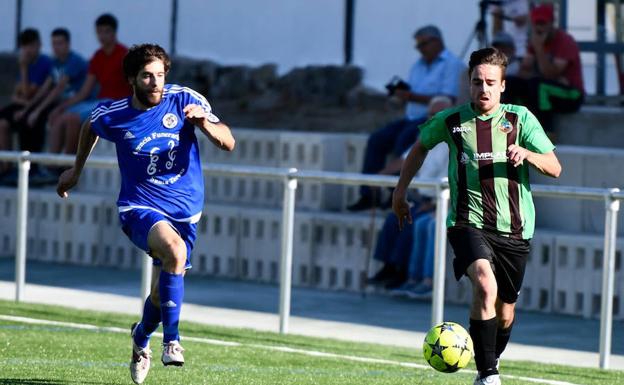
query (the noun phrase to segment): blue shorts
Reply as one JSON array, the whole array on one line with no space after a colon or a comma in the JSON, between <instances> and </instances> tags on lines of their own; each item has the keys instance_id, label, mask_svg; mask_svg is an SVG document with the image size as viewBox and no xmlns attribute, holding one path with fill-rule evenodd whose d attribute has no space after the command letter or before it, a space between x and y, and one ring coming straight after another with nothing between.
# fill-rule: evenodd
<instances>
[{"instance_id":1,"label":"blue shorts","mask_svg":"<svg viewBox=\"0 0 624 385\"><path fill-rule=\"evenodd\" d=\"M83 101L71 106L67 110L67 112L75 114L80 116L80 121L82 122L88 119L93 109L97 107L98 104L112 99L91 99Z\"/></svg>"},{"instance_id":2,"label":"blue shorts","mask_svg":"<svg viewBox=\"0 0 624 385\"><path fill-rule=\"evenodd\" d=\"M186 271L192 267L190 260L191 253L196 239L196 234L197 224L185 222L177 222L155 211L147 209L133 209L125 212L120 212L119 215L123 231L135 245L150 255L151 255L148 245L148 235L153 226L159 222L163 221L169 224L180 236L186 244L187 254L185 267ZM153 256L153 265L158 266L162 266L162 262Z\"/></svg>"}]
</instances>

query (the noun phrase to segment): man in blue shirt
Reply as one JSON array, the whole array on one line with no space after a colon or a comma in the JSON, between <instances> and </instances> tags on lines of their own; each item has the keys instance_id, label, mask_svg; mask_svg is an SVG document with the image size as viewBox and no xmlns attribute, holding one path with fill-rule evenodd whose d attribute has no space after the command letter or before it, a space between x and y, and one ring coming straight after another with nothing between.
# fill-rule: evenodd
<instances>
[{"instance_id":1,"label":"man in blue shirt","mask_svg":"<svg viewBox=\"0 0 624 385\"><path fill-rule=\"evenodd\" d=\"M233 151L235 142L229 128L212 113L210 105L202 95L188 88L165 83L165 77L170 67L170 61L165 51L157 45L143 44L130 49L123 62L124 72L133 89L133 95L127 98L100 103L91 113L91 118L85 122L81 130L75 165L60 176L56 192L62 197L67 197L67 192L76 185L88 156L100 136L115 143L122 182L117 204L123 230L133 243L148 253L155 260L151 294L145 302L142 320L132 326L132 358L130 366L132 380L138 384L143 382L149 370L151 358L149 339L161 321L164 328L162 364L180 366L184 363L183 350L179 342L178 325L184 290L184 272L191 267L190 255L196 236L196 225L202 213L204 187L195 126L218 147L227 151Z\"/></svg>"},{"instance_id":2,"label":"man in blue shirt","mask_svg":"<svg viewBox=\"0 0 624 385\"><path fill-rule=\"evenodd\" d=\"M28 127L36 133L36 139L42 142L38 147L42 147L45 136L45 128L48 115L57 103L70 97L79 90L85 80L87 71L87 64L85 60L70 49L70 32L64 28L55 28L51 34L51 39L54 56L52 62L52 67L49 75L34 97L24 107L19 113L19 116L23 116ZM63 145L62 137L68 136L56 129L53 116L50 123L51 131L48 138L49 152L60 153ZM75 132L72 138L65 138L73 143L71 147L67 149L66 153L75 153L79 132Z\"/></svg>"},{"instance_id":3,"label":"man in blue shirt","mask_svg":"<svg viewBox=\"0 0 624 385\"><path fill-rule=\"evenodd\" d=\"M369 174L376 174L384 168L387 156L391 154L396 158L400 157L416 140L418 133L418 126L426 120L428 103L435 96L448 96L455 102L459 92L459 77L465 66L458 58L445 48L441 32L437 27L430 25L419 29L414 33L415 47L422 55L411 67L407 83L409 87L399 87L391 90L391 96L405 103L406 107L405 116L372 133L368 140L364 158L362 173ZM360 199L347 208L351 211L365 210L377 206L380 202L378 195L374 190L367 186L361 186L360 191Z\"/></svg>"},{"instance_id":4,"label":"man in blue shirt","mask_svg":"<svg viewBox=\"0 0 624 385\"><path fill-rule=\"evenodd\" d=\"M36 136L28 130L22 110L36 94L39 88L43 85L51 70L52 62L49 57L40 53L41 43L39 31L29 28L22 31L18 37L19 47L19 71L17 83L14 89L10 104L0 110L0 150L10 150L12 141L11 134L18 131L21 150L40 151L39 143L33 140ZM0 162L0 178L4 179L9 176L9 165ZM11 179L16 180L16 175L12 175Z\"/></svg>"}]
</instances>

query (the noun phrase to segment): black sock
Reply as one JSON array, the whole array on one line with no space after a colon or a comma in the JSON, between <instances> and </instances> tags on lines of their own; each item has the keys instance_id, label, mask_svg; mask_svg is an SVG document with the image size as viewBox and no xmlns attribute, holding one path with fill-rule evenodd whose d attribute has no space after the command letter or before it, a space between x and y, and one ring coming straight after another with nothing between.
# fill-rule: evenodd
<instances>
[{"instance_id":1,"label":"black sock","mask_svg":"<svg viewBox=\"0 0 624 385\"><path fill-rule=\"evenodd\" d=\"M475 353L475 361L477 369L482 377L488 376L492 374L498 374L496 367L497 320L495 316L494 318L487 320L480 320L470 319L470 334L473 341Z\"/></svg>"},{"instance_id":2,"label":"black sock","mask_svg":"<svg viewBox=\"0 0 624 385\"><path fill-rule=\"evenodd\" d=\"M509 341L511 333L513 326L513 321L510 326L506 329L498 328L496 338L496 358L499 358L505 349Z\"/></svg>"}]
</instances>

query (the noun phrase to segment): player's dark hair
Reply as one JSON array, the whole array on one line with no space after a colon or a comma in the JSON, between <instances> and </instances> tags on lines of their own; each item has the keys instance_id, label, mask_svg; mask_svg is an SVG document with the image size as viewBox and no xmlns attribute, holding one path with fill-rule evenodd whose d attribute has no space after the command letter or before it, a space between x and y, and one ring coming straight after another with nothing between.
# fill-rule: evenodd
<instances>
[{"instance_id":1,"label":"player's dark hair","mask_svg":"<svg viewBox=\"0 0 624 385\"><path fill-rule=\"evenodd\" d=\"M169 71L171 64L170 58L169 57L164 49L158 45L154 44L142 44L140 45L135 45L130 48L123 61L123 67L124 73L127 78L134 78L144 66L156 60L161 60L163 63L166 74Z\"/></svg>"},{"instance_id":2,"label":"player's dark hair","mask_svg":"<svg viewBox=\"0 0 624 385\"><path fill-rule=\"evenodd\" d=\"M65 28L60 27L55 29L51 32L51 36L54 37L59 36L63 37L68 43L70 40L70 32Z\"/></svg>"},{"instance_id":3,"label":"player's dark hair","mask_svg":"<svg viewBox=\"0 0 624 385\"><path fill-rule=\"evenodd\" d=\"M108 26L112 27L114 31L117 31L118 26L118 22L116 18L111 14L106 13L101 15L97 18L95 23L96 27L103 26Z\"/></svg>"},{"instance_id":4,"label":"player's dark hair","mask_svg":"<svg viewBox=\"0 0 624 385\"><path fill-rule=\"evenodd\" d=\"M492 47L488 47L474 51L470 56L468 76L471 76L473 69L477 66L483 64L488 64L501 67L502 72L502 78L505 79L505 71L508 64L508 60L506 55L501 51L497 49Z\"/></svg>"},{"instance_id":5,"label":"player's dark hair","mask_svg":"<svg viewBox=\"0 0 624 385\"><path fill-rule=\"evenodd\" d=\"M19 35L18 38L18 42L20 47L34 43L39 43L40 41L40 36L38 30L31 28L26 28L28 29L24 29Z\"/></svg>"}]
</instances>

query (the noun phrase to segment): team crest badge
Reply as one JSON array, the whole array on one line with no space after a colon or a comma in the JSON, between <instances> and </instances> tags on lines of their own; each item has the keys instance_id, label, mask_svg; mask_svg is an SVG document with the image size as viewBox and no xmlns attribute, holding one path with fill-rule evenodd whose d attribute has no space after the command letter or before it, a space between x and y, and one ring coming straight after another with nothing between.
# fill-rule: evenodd
<instances>
[{"instance_id":1,"label":"team crest badge","mask_svg":"<svg viewBox=\"0 0 624 385\"><path fill-rule=\"evenodd\" d=\"M163 117L162 122L164 126L165 127L169 129L176 127L178 120L177 116L171 113L168 113Z\"/></svg>"},{"instance_id":2,"label":"team crest badge","mask_svg":"<svg viewBox=\"0 0 624 385\"><path fill-rule=\"evenodd\" d=\"M506 119L503 119L500 124L499 126L499 130L504 133L506 134L510 133L513 129L513 124L512 126L511 122Z\"/></svg>"}]
</instances>

